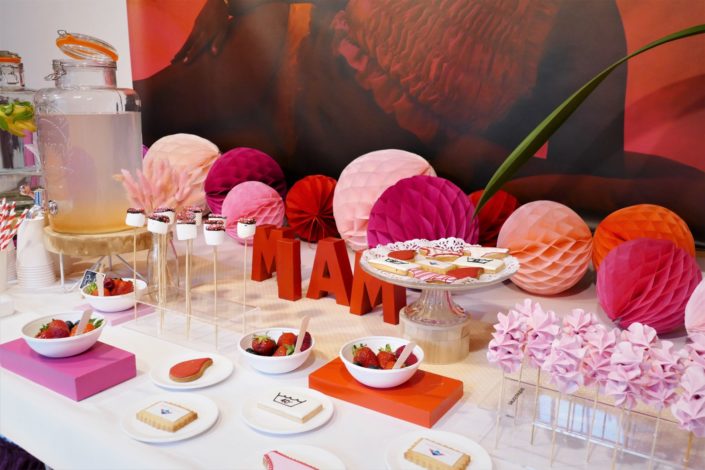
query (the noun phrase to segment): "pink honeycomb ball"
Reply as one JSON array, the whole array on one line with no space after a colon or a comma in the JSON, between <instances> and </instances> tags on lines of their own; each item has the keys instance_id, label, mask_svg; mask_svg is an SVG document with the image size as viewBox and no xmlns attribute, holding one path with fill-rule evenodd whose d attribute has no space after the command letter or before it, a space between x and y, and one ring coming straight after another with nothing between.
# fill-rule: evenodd
<instances>
[{"instance_id":1,"label":"pink honeycomb ball","mask_svg":"<svg viewBox=\"0 0 705 470\"><path fill-rule=\"evenodd\" d=\"M367 233L367 226L372 207L383 192L388 188L402 179L419 175L426 175L435 176L435 171L423 157L409 152L393 149L388 149L371 152L361 156L354 160L344 169L339 178L334 193L333 208L336 225L341 236L354 251L368 248Z\"/></svg>"},{"instance_id":2,"label":"pink honeycomb ball","mask_svg":"<svg viewBox=\"0 0 705 470\"><path fill-rule=\"evenodd\" d=\"M556 202L543 200L525 204L512 213L503 225L498 236L497 246L506 248L520 261L520 269L511 279L514 284L528 292L540 295L554 295L568 290L580 281L587 270L591 258L592 240L591 231L581 217L568 207Z\"/></svg>"},{"instance_id":3,"label":"pink honeycomb ball","mask_svg":"<svg viewBox=\"0 0 705 470\"><path fill-rule=\"evenodd\" d=\"M222 215L227 217L226 231L228 235L243 244L244 240L237 236L237 221L243 217L255 217L257 226L269 223L280 227L283 223L285 209L284 202L276 190L266 184L256 181L248 181L239 184L229 191L223 202L222 209Z\"/></svg>"},{"instance_id":4,"label":"pink honeycomb ball","mask_svg":"<svg viewBox=\"0 0 705 470\"><path fill-rule=\"evenodd\" d=\"M638 322L651 326L660 334L672 331L684 326L686 304L702 278L700 270L694 258L684 249L679 247L670 240L641 238L624 242L610 251L601 264L597 277L597 293L599 302L605 313L621 327L626 329L633 323Z\"/></svg>"}]
</instances>

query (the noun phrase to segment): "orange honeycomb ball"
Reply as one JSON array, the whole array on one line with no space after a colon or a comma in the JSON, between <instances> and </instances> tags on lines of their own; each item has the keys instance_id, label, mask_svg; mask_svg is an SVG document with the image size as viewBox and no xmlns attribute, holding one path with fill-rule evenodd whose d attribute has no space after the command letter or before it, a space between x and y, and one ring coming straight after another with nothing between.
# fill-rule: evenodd
<instances>
[{"instance_id":1,"label":"orange honeycomb ball","mask_svg":"<svg viewBox=\"0 0 705 470\"><path fill-rule=\"evenodd\" d=\"M593 265L597 271L600 264L611 250L625 241L641 238L660 239L670 240L694 257L695 253L694 239L687 225L677 214L662 206L647 204L639 204L618 210L607 216L597 227L593 241Z\"/></svg>"}]
</instances>

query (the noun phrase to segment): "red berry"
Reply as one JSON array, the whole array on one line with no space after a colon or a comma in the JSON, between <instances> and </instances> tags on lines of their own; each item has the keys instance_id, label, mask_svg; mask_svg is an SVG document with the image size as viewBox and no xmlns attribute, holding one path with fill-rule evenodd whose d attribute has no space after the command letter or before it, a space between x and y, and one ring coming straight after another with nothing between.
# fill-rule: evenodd
<instances>
[{"instance_id":1,"label":"red berry","mask_svg":"<svg viewBox=\"0 0 705 470\"><path fill-rule=\"evenodd\" d=\"M312 338L309 332L306 332L302 343L301 351L304 351L310 348L312 344Z\"/></svg>"},{"instance_id":2,"label":"red berry","mask_svg":"<svg viewBox=\"0 0 705 470\"><path fill-rule=\"evenodd\" d=\"M377 358L382 369L391 369L395 364L397 359L394 353L387 351L378 351Z\"/></svg>"},{"instance_id":3,"label":"red berry","mask_svg":"<svg viewBox=\"0 0 705 470\"><path fill-rule=\"evenodd\" d=\"M380 364L378 358L370 348L362 344L358 346L357 345L353 346L353 363L360 366L368 368L375 368L380 369Z\"/></svg>"},{"instance_id":4,"label":"red berry","mask_svg":"<svg viewBox=\"0 0 705 470\"><path fill-rule=\"evenodd\" d=\"M297 340L297 336L293 333L289 332L286 332L281 334L277 341L277 346L281 347L283 345L295 345Z\"/></svg>"},{"instance_id":5,"label":"red berry","mask_svg":"<svg viewBox=\"0 0 705 470\"><path fill-rule=\"evenodd\" d=\"M293 345L284 344L277 347L277 348L273 355L274 356L287 356L293 354L295 346Z\"/></svg>"},{"instance_id":6,"label":"red berry","mask_svg":"<svg viewBox=\"0 0 705 470\"><path fill-rule=\"evenodd\" d=\"M413 354L415 353L411 353L407 359L404 364L404 366L409 366L414 364L418 362L418 358ZM403 350L405 346L401 346L395 351L395 355L397 359L398 358Z\"/></svg>"},{"instance_id":7,"label":"red berry","mask_svg":"<svg viewBox=\"0 0 705 470\"><path fill-rule=\"evenodd\" d=\"M274 352L277 346L273 339L266 335L259 335L253 337L252 344L252 348L256 354L266 356L271 356Z\"/></svg>"}]
</instances>

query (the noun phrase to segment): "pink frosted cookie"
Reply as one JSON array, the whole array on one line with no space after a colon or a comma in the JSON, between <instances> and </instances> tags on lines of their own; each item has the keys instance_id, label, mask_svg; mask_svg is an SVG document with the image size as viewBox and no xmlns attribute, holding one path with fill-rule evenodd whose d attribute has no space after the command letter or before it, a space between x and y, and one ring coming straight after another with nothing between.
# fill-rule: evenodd
<instances>
[{"instance_id":1,"label":"pink frosted cookie","mask_svg":"<svg viewBox=\"0 0 705 470\"><path fill-rule=\"evenodd\" d=\"M451 276L431 272L418 268L412 268L408 270L410 276L428 283L444 283L448 284L452 283L458 279Z\"/></svg>"}]
</instances>

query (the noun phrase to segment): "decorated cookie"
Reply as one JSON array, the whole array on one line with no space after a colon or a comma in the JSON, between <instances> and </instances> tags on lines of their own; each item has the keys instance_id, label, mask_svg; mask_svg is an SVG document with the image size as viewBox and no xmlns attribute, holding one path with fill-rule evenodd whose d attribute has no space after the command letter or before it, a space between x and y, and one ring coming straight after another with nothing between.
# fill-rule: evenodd
<instances>
[{"instance_id":1,"label":"decorated cookie","mask_svg":"<svg viewBox=\"0 0 705 470\"><path fill-rule=\"evenodd\" d=\"M482 268L485 273L495 274L503 270L505 266L503 261L497 259L481 258L476 258L469 256L463 256L452 262L459 267L467 267Z\"/></svg>"}]
</instances>

